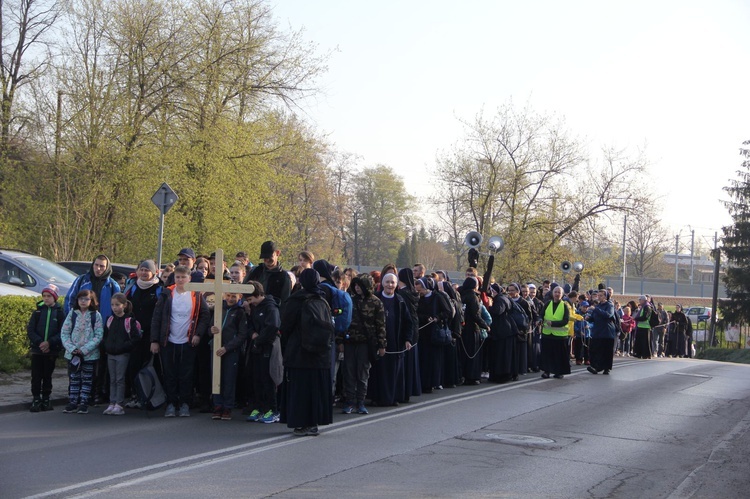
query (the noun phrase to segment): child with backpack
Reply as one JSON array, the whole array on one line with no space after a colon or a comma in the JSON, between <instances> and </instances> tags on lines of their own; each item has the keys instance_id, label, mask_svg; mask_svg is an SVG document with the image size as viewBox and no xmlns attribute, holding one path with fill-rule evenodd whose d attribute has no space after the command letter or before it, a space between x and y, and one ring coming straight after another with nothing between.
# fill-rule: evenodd
<instances>
[{"instance_id":1,"label":"child with backpack","mask_svg":"<svg viewBox=\"0 0 750 499\"><path fill-rule=\"evenodd\" d=\"M32 314L27 327L27 333L31 346L31 388L33 399L30 412L36 412L53 410L50 400L52 388L52 377L55 367L55 362L62 346L60 334L65 318L62 308L57 302L59 295L58 289L53 283L42 290L42 301L37 304L37 308Z\"/></svg>"},{"instance_id":2,"label":"child with backpack","mask_svg":"<svg viewBox=\"0 0 750 499\"><path fill-rule=\"evenodd\" d=\"M64 322L61 332L62 345L65 349L64 357L69 360L69 387L68 391L69 401L63 412L70 413L87 414L90 399L96 362L99 358L99 346L103 337L103 320L98 310L98 304L96 296L92 290L85 289L78 292L71 310Z\"/></svg>"},{"instance_id":3,"label":"child with backpack","mask_svg":"<svg viewBox=\"0 0 750 499\"><path fill-rule=\"evenodd\" d=\"M246 296L246 300L251 308L248 327L250 336L250 348L252 355L252 376L255 399L255 405L251 413L246 420L250 422L273 423L279 421L279 413L277 407L277 384L271 376L274 343L280 349L279 335L280 321L279 305L272 295L266 295L262 284L256 281L248 281L256 287L253 293Z\"/></svg>"},{"instance_id":4,"label":"child with backpack","mask_svg":"<svg viewBox=\"0 0 750 499\"><path fill-rule=\"evenodd\" d=\"M235 396L237 376L239 365L240 347L245 344L247 336L247 319L245 311L240 303L242 295L238 293L224 293L222 310L221 347L216 350L216 355L221 358L220 393L214 394L213 399L214 406L212 420L232 420L232 410L235 406ZM214 336L220 333L219 328L211 325L210 333Z\"/></svg>"},{"instance_id":5,"label":"child with backpack","mask_svg":"<svg viewBox=\"0 0 750 499\"><path fill-rule=\"evenodd\" d=\"M106 353L110 380L110 404L103 412L104 415L125 415L123 406L125 395L125 379L131 352L136 348L142 337L141 325L134 317L132 311L132 305L124 293L116 293L111 300L111 307L113 314L106 320L104 347Z\"/></svg>"}]
</instances>

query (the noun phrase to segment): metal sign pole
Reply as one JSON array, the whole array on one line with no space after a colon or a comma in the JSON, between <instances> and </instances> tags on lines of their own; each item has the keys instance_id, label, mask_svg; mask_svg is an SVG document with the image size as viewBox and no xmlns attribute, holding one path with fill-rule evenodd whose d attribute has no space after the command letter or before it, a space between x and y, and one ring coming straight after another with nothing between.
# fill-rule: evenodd
<instances>
[{"instance_id":1,"label":"metal sign pole","mask_svg":"<svg viewBox=\"0 0 750 499\"><path fill-rule=\"evenodd\" d=\"M157 257L157 272L159 272L161 268L162 254L163 240L164 224L165 216L163 212L164 211L160 211L160 220L158 240Z\"/></svg>"},{"instance_id":2,"label":"metal sign pole","mask_svg":"<svg viewBox=\"0 0 750 499\"><path fill-rule=\"evenodd\" d=\"M179 198L172 188L166 183L165 181L154 194L151 199L154 204L160 210L160 222L157 253L157 272L161 271L161 262L163 245L164 223L166 214Z\"/></svg>"}]
</instances>

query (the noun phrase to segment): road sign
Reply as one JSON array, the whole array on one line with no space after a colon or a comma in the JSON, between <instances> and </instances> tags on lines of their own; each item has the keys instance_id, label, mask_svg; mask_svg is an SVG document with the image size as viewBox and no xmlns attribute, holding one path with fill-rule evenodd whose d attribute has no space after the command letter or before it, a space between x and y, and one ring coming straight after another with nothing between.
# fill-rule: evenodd
<instances>
[{"instance_id":1,"label":"road sign","mask_svg":"<svg viewBox=\"0 0 750 499\"><path fill-rule=\"evenodd\" d=\"M179 198L173 189L165 182L164 182L152 197L151 199L155 206L160 209L162 215L166 215L169 210L176 202Z\"/></svg>"}]
</instances>

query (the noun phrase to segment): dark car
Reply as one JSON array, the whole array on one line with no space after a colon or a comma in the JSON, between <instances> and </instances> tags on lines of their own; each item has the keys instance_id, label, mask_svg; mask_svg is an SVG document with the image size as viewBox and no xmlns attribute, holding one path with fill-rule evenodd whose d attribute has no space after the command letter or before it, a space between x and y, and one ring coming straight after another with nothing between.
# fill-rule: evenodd
<instances>
[{"instance_id":1,"label":"dark car","mask_svg":"<svg viewBox=\"0 0 750 499\"><path fill-rule=\"evenodd\" d=\"M78 275L86 274L91 268L91 261L62 261L57 263ZM111 265L113 272L118 272L123 274L128 277L136 272L138 266L129 264L111 263Z\"/></svg>"}]
</instances>

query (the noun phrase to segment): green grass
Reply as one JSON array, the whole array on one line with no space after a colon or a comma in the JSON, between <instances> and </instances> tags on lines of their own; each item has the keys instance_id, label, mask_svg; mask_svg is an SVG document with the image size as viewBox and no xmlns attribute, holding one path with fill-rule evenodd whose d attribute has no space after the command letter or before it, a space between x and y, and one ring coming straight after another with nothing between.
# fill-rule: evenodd
<instances>
[{"instance_id":1,"label":"green grass","mask_svg":"<svg viewBox=\"0 0 750 499\"><path fill-rule=\"evenodd\" d=\"M739 349L717 348L710 348L702 352L699 351L695 357L708 360L739 363L746 364L750 364L750 349Z\"/></svg>"}]
</instances>

